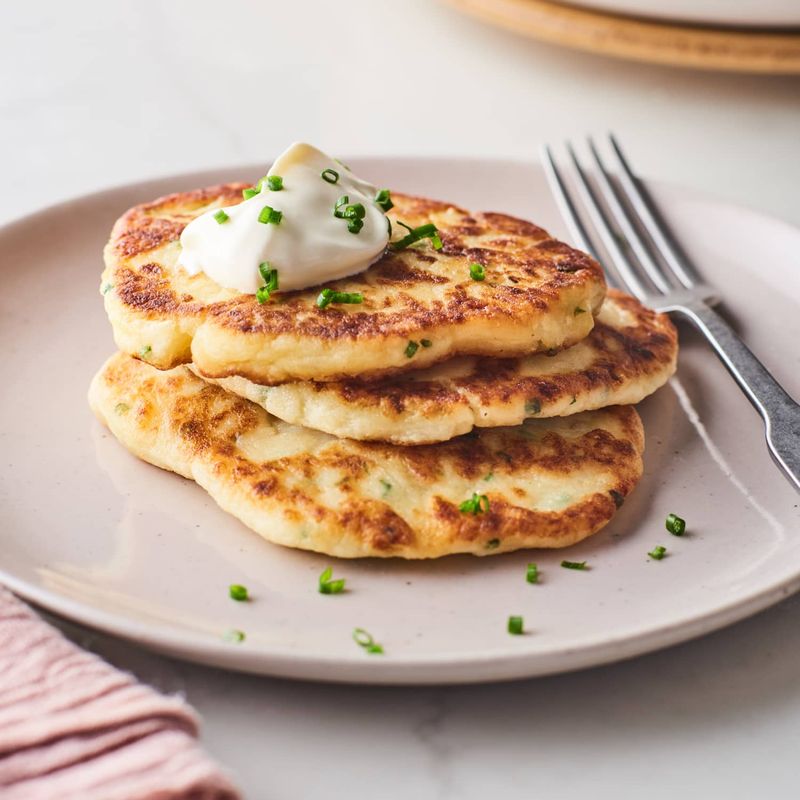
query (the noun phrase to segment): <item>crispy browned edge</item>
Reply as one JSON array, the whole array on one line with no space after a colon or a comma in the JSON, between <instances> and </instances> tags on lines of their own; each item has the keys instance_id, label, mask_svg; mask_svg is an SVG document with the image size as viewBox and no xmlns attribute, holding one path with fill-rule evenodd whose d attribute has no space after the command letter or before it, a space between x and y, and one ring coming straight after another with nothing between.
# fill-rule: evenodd
<instances>
[{"instance_id":1,"label":"crispy browned edge","mask_svg":"<svg viewBox=\"0 0 800 800\"><path fill-rule=\"evenodd\" d=\"M211 317L215 323L243 334L291 334L329 340L405 335L442 326L457 325L470 318L498 319L516 317L526 309L539 314L556 303L562 289L594 282L604 284L602 269L591 257L554 238L533 223L500 213L471 213L449 203L395 193L393 215L415 226L448 211L459 216L457 225L438 222L443 245L441 251L412 249L397 253L389 252L362 276L368 281L396 287L390 308L370 308L369 297L357 308L331 306L322 311L315 304L318 288L282 293L280 303L258 304L253 295L237 295L231 299L206 305L189 294L177 295L171 285L169 269L155 259L135 268L128 262L178 238L197 210L209 204L232 205L242 201L241 192L249 184L231 183L166 196L131 208L115 223L106 251L107 265L113 270L113 291L131 313L153 318L177 315ZM502 268L505 283L495 286L491 306L468 294L463 286L453 282L447 301L428 308L402 290L425 281L434 283L451 282L446 278L426 271L423 266L445 256ZM525 287L525 279L546 272L543 285ZM492 235L479 246L469 246L468 237Z\"/></svg>"},{"instance_id":2,"label":"crispy browned edge","mask_svg":"<svg viewBox=\"0 0 800 800\"><path fill-rule=\"evenodd\" d=\"M276 507L291 523L315 522L322 538L353 538L365 555L415 557L421 535L385 502L359 497L356 483L370 466L399 458L419 481L429 483L440 474L444 462L462 478L477 480L489 472L522 474L534 467L561 474L591 464L616 475L616 482L608 492L597 493L563 512L533 511L514 504L487 488L490 511L476 515L461 513L456 502L436 495L430 519L432 531L446 534L437 551L426 557L464 552L486 555L532 546L525 542L538 541L536 546L563 547L584 539L607 523L641 477L644 436L641 420L633 407L616 407L625 439L617 439L608 431L595 429L572 441L550 432L537 442L520 435L522 428L476 431L444 443L414 447L347 441L327 447L323 454L302 454L265 463L254 463L237 450L237 438L264 422L266 413L259 406L202 381L183 367L165 374L128 356L116 354L97 376L118 398L136 402L136 426L157 442L169 433L179 437L182 458L213 464L216 480L230 482L253 503ZM329 509L304 492L285 484L285 473L312 478L321 467L334 468L342 472L341 490L352 493L351 500ZM326 551L310 542L299 546ZM111 412L102 415L108 425Z\"/></svg>"},{"instance_id":3,"label":"crispy browned edge","mask_svg":"<svg viewBox=\"0 0 800 800\"><path fill-rule=\"evenodd\" d=\"M675 363L678 346L677 330L667 315L658 313L644 306L636 299L618 290L608 289L607 295L626 310L636 322L620 331L598 320L587 340L598 353L598 359L590 368L582 371L542 376L519 376L516 371L519 360L482 358L477 360L471 375L444 381L408 380L403 376L367 382L356 379L330 382L307 382L314 391L336 394L348 404L373 406L386 403L396 414L402 414L410 403L424 403L434 409L463 401L462 395L454 387L466 390L485 406L525 398L530 401L552 402L590 392L602 386L614 387L661 370ZM621 355L613 349L619 347Z\"/></svg>"}]
</instances>

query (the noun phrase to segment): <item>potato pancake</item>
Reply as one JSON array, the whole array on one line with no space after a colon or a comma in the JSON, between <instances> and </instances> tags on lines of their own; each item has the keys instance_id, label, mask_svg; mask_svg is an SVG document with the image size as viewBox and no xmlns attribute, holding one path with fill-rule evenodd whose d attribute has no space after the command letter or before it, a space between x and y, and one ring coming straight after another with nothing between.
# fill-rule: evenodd
<instances>
[{"instance_id":1,"label":"potato pancake","mask_svg":"<svg viewBox=\"0 0 800 800\"><path fill-rule=\"evenodd\" d=\"M458 358L430 368L379 381L295 382L266 387L239 377L209 380L260 405L267 411L285 421L353 439L385 441L406 446L445 441L476 428L516 425L528 418L564 416L608 406L637 403L663 385L675 371L678 346L677 332L667 316L645 308L636 299L610 289L591 334L581 342L551 355L539 354L516 359Z\"/></svg>"},{"instance_id":2,"label":"potato pancake","mask_svg":"<svg viewBox=\"0 0 800 800\"><path fill-rule=\"evenodd\" d=\"M491 555L523 548L561 548L578 542L604 526L641 477L644 440L641 422L633 406L619 406L562 417L529 420L517 427L484 428L444 443L408 447L343 439L281 421L257 405L200 379L184 366L164 372L119 352L110 358L94 378L89 393L91 407L119 441L139 458L197 481L220 506L270 542L345 558L368 557L433 558L456 553Z\"/></svg>"},{"instance_id":3,"label":"potato pancake","mask_svg":"<svg viewBox=\"0 0 800 800\"><path fill-rule=\"evenodd\" d=\"M118 348L163 370L192 361L205 377L241 376L263 385L298 380L330 381L355 377L370 379L430 366L461 354L505 358L566 347L587 336L606 292L601 268L592 258L556 240L532 223L498 213L471 213L447 203L396 194L390 218L415 226L431 222L437 226L443 246L437 251L428 240L397 252L390 250L367 270L328 286L338 291L363 294L363 304L316 307L320 287L275 294L270 302L260 305L254 296L223 288L202 273L191 276L178 265L181 232L192 219L206 211L240 202L245 184L234 184L175 194L132 208L116 222L106 249L101 289ZM486 279L474 280L469 267L480 264ZM395 240L404 232L395 224Z\"/></svg>"}]
</instances>

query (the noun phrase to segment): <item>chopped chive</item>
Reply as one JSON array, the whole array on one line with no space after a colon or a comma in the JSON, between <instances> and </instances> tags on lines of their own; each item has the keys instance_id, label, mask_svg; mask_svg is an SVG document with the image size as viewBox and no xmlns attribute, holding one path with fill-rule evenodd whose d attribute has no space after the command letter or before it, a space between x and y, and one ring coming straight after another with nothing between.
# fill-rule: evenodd
<instances>
[{"instance_id":1,"label":"chopped chive","mask_svg":"<svg viewBox=\"0 0 800 800\"><path fill-rule=\"evenodd\" d=\"M383 654L384 652L383 647L375 642L371 634L361 628L355 628L352 634L354 641L368 653L373 654Z\"/></svg>"},{"instance_id":2,"label":"chopped chive","mask_svg":"<svg viewBox=\"0 0 800 800\"><path fill-rule=\"evenodd\" d=\"M574 316L577 316L581 314L586 313L586 310L579 306L574 309Z\"/></svg>"},{"instance_id":3,"label":"chopped chive","mask_svg":"<svg viewBox=\"0 0 800 800\"><path fill-rule=\"evenodd\" d=\"M576 562L565 560L561 561L561 567L574 570L587 570L587 561L580 562Z\"/></svg>"},{"instance_id":4,"label":"chopped chive","mask_svg":"<svg viewBox=\"0 0 800 800\"><path fill-rule=\"evenodd\" d=\"M374 199L376 204L385 212L388 212L394 205L391 199L389 189L381 189L376 194Z\"/></svg>"},{"instance_id":5,"label":"chopped chive","mask_svg":"<svg viewBox=\"0 0 800 800\"><path fill-rule=\"evenodd\" d=\"M460 512L465 513L470 513L474 515L488 512L490 506L489 501L487 496L482 494L473 493L472 497L459 505Z\"/></svg>"},{"instance_id":6,"label":"chopped chive","mask_svg":"<svg viewBox=\"0 0 800 800\"><path fill-rule=\"evenodd\" d=\"M653 548L653 550L648 552L649 557L655 560L662 560L666 553L666 547L659 545Z\"/></svg>"},{"instance_id":7,"label":"chopped chive","mask_svg":"<svg viewBox=\"0 0 800 800\"><path fill-rule=\"evenodd\" d=\"M240 630L235 629L231 629L226 632L223 638L227 641L238 643L240 643L244 641L246 637L244 632Z\"/></svg>"},{"instance_id":8,"label":"chopped chive","mask_svg":"<svg viewBox=\"0 0 800 800\"><path fill-rule=\"evenodd\" d=\"M340 579L332 580L332 576L333 572L331 567L327 567L319 576L318 587L319 594L338 594L343 592L345 588L346 579Z\"/></svg>"},{"instance_id":9,"label":"chopped chive","mask_svg":"<svg viewBox=\"0 0 800 800\"><path fill-rule=\"evenodd\" d=\"M478 281L484 281L486 276L485 275L485 270L484 266L476 262L470 263L470 275L473 280Z\"/></svg>"},{"instance_id":10,"label":"chopped chive","mask_svg":"<svg viewBox=\"0 0 800 800\"><path fill-rule=\"evenodd\" d=\"M282 219L284 213L269 206L264 206L259 214L258 219L259 223L280 225Z\"/></svg>"},{"instance_id":11,"label":"chopped chive","mask_svg":"<svg viewBox=\"0 0 800 800\"><path fill-rule=\"evenodd\" d=\"M349 203L349 195L341 195L337 200L334 206L334 216L338 218L343 218L344 214L340 209L344 206L347 206Z\"/></svg>"},{"instance_id":12,"label":"chopped chive","mask_svg":"<svg viewBox=\"0 0 800 800\"><path fill-rule=\"evenodd\" d=\"M348 231L354 234L359 234L364 225L363 219L355 218L348 221L347 227Z\"/></svg>"},{"instance_id":13,"label":"chopped chive","mask_svg":"<svg viewBox=\"0 0 800 800\"><path fill-rule=\"evenodd\" d=\"M392 223L390 218L386 217L387 226L387 230L389 238L391 238L392 234Z\"/></svg>"},{"instance_id":14,"label":"chopped chive","mask_svg":"<svg viewBox=\"0 0 800 800\"><path fill-rule=\"evenodd\" d=\"M346 219L363 219L366 214L366 210L363 204L359 203L347 204L342 212L340 212L341 216ZM340 208L337 204L336 209Z\"/></svg>"},{"instance_id":15,"label":"chopped chive","mask_svg":"<svg viewBox=\"0 0 800 800\"><path fill-rule=\"evenodd\" d=\"M428 348L432 346L432 341L428 339L422 339L421 338L420 343L423 348Z\"/></svg>"},{"instance_id":16,"label":"chopped chive","mask_svg":"<svg viewBox=\"0 0 800 800\"><path fill-rule=\"evenodd\" d=\"M352 304L359 304L363 303L363 295L360 293L351 293L339 292L329 288L323 288L317 297L316 304L320 309L324 309L329 305L333 303Z\"/></svg>"},{"instance_id":17,"label":"chopped chive","mask_svg":"<svg viewBox=\"0 0 800 800\"><path fill-rule=\"evenodd\" d=\"M507 628L509 633L513 635L519 635L523 634L524 624L523 617L519 616L510 616L508 619Z\"/></svg>"},{"instance_id":18,"label":"chopped chive","mask_svg":"<svg viewBox=\"0 0 800 800\"><path fill-rule=\"evenodd\" d=\"M539 398L533 398L525 401L525 413L530 416L537 415L541 413L541 402Z\"/></svg>"},{"instance_id":19,"label":"chopped chive","mask_svg":"<svg viewBox=\"0 0 800 800\"><path fill-rule=\"evenodd\" d=\"M130 408L128 404L121 402L115 405L114 410L116 414L124 414L128 412Z\"/></svg>"},{"instance_id":20,"label":"chopped chive","mask_svg":"<svg viewBox=\"0 0 800 800\"><path fill-rule=\"evenodd\" d=\"M264 286L258 288L256 292L256 298L259 304L266 304L271 298L272 293L279 289L279 278L277 269L271 267L270 262L262 262L259 266L259 272L262 278L265 282Z\"/></svg>"},{"instance_id":21,"label":"chopped chive","mask_svg":"<svg viewBox=\"0 0 800 800\"><path fill-rule=\"evenodd\" d=\"M272 176L267 176L266 180L267 186L270 191L281 191L283 188L283 180L282 176L274 175L270 175Z\"/></svg>"},{"instance_id":22,"label":"chopped chive","mask_svg":"<svg viewBox=\"0 0 800 800\"><path fill-rule=\"evenodd\" d=\"M150 345L146 345L140 350L139 355L141 359L147 359L152 352L152 348Z\"/></svg>"},{"instance_id":23,"label":"chopped chive","mask_svg":"<svg viewBox=\"0 0 800 800\"><path fill-rule=\"evenodd\" d=\"M686 526L685 520L670 512L666 519L666 529L672 534L676 536L683 536L685 532Z\"/></svg>"},{"instance_id":24,"label":"chopped chive","mask_svg":"<svg viewBox=\"0 0 800 800\"><path fill-rule=\"evenodd\" d=\"M238 584L233 584L229 586L229 594L230 598L238 602L243 602L249 600L249 594L247 589L245 586Z\"/></svg>"},{"instance_id":25,"label":"chopped chive","mask_svg":"<svg viewBox=\"0 0 800 800\"><path fill-rule=\"evenodd\" d=\"M388 481L382 478L379 481L383 488L382 497L387 497L389 493L392 489L392 484Z\"/></svg>"},{"instance_id":26,"label":"chopped chive","mask_svg":"<svg viewBox=\"0 0 800 800\"><path fill-rule=\"evenodd\" d=\"M257 188L247 188L242 191L242 195L245 201L246 200L250 199L260 193Z\"/></svg>"},{"instance_id":27,"label":"chopped chive","mask_svg":"<svg viewBox=\"0 0 800 800\"><path fill-rule=\"evenodd\" d=\"M413 340L409 340L407 346L404 351L407 358L412 358L417 351L419 347L419 343Z\"/></svg>"},{"instance_id":28,"label":"chopped chive","mask_svg":"<svg viewBox=\"0 0 800 800\"><path fill-rule=\"evenodd\" d=\"M329 168L322 171L321 176L325 181L331 184L336 184L339 179L339 173L332 169Z\"/></svg>"},{"instance_id":29,"label":"chopped chive","mask_svg":"<svg viewBox=\"0 0 800 800\"><path fill-rule=\"evenodd\" d=\"M436 227L433 223L429 223L413 228L398 221L399 224L406 228L409 232L406 236L399 240L390 243L390 248L395 251L403 250L412 244L425 238L431 238L435 249L441 249L442 243Z\"/></svg>"},{"instance_id":30,"label":"chopped chive","mask_svg":"<svg viewBox=\"0 0 800 800\"><path fill-rule=\"evenodd\" d=\"M221 209L214 213L213 217L217 222L218 224L222 224L226 222L230 219L228 214L222 209Z\"/></svg>"},{"instance_id":31,"label":"chopped chive","mask_svg":"<svg viewBox=\"0 0 800 800\"><path fill-rule=\"evenodd\" d=\"M529 583L534 584L538 583L539 579L538 567L536 563L530 562L532 563L528 563L526 570L526 581Z\"/></svg>"}]
</instances>

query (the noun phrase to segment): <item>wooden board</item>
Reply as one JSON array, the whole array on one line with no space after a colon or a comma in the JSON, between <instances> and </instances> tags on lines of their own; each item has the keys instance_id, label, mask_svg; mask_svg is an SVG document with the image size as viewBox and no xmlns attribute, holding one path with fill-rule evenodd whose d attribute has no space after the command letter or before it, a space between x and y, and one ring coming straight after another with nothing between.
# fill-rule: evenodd
<instances>
[{"instance_id":1,"label":"wooden board","mask_svg":"<svg viewBox=\"0 0 800 800\"><path fill-rule=\"evenodd\" d=\"M800 74L800 31L746 30L670 24L569 7L547 0L446 0L453 6L485 21L535 39L602 54L641 61L693 68L772 74Z\"/></svg>"}]
</instances>

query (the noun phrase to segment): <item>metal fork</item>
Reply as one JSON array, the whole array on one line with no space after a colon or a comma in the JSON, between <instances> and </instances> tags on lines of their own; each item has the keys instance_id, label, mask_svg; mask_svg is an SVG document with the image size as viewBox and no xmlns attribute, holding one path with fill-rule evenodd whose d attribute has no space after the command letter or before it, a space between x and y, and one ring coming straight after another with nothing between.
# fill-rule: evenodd
<instances>
[{"instance_id":1,"label":"metal fork","mask_svg":"<svg viewBox=\"0 0 800 800\"><path fill-rule=\"evenodd\" d=\"M577 202L549 147L543 147L542 159L549 184L576 245L603 263L610 284L625 289L651 308L686 318L705 336L724 365L762 417L766 427L766 439L771 455L795 487L800 491L800 407L717 312L710 307L716 302L716 293L700 279L697 271L662 218L649 194L633 172L619 144L612 135L609 142L616 169L612 175L592 138L587 141L591 157L591 178L570 144L566 146L576 189ZM578 204L582 205L596 239L578 213Z\"/></svg>"}]
</instances>

